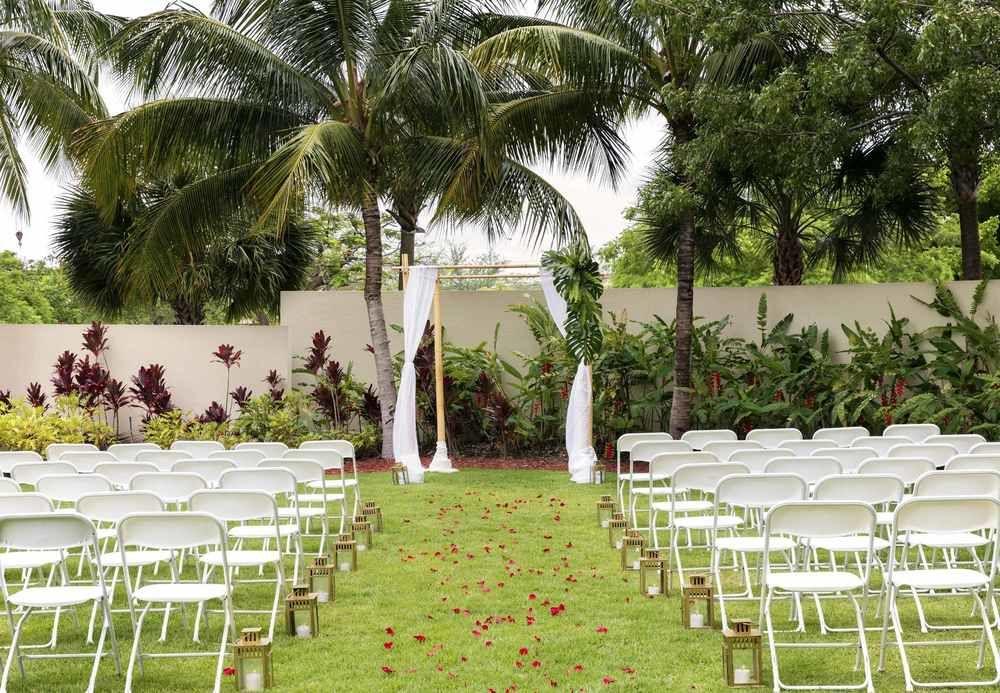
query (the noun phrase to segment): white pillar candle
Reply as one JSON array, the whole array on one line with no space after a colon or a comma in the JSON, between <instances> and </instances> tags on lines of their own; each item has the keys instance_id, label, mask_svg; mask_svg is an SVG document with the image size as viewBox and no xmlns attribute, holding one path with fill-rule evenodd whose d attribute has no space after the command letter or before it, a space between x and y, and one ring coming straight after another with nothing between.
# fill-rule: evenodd
<instances>
[{"instance_id":1,"label":"white pillar candle","mask_svg":"<svg viewBox=\"0 0 1000 693\"><path fill-rule=\"evenodd\" d=\"M691 628L703 628L705 624L704 617L701 613L694 612L690 614L689 620Z\"/></svg>"},{"instance_id":2,"label":"white pillar candle","mask_svg":"<svg viewBox=\"0 0 1000 693\"><path fill-rule=\"evenodd\" d=\"M245 691L262 691L264 690L262 673L255 672L247 672L243 677L243 686Z\"/></svg>"},{"instance_id":3,"label":"white pillar candle","mask_svg":"<svg viewBox=\"0 0 1000 693\"><path fill-rule=\"evenodd\" d=\"M657 585L652 585L647 587L647 594L653 596L660 594L660 589Z\"/></svg>"},{"instance_id":4,"label":"white pillar candle","mask_svg":"<svg viewBox=\"0 0 1000 693\"><path fill-rule=\"evenodd\" d=\"M323 591L316 592L317 596L317 601L320 603L328 603L330 598L329 592Z\"/></svg>"},{"instance_id":5,"label":"white pillar candle","mask_svg":"<svg viewBox=\"0 0 1000 693\"><path fill-rule=\"evenodd\" d=\"M607 528L609 525L609 520L602 520L601 523L601 527L603 528Z\"/></svg>"},{"instance_id":6,"label":"white pillar candle","mask_svg":"<svg viewBox=\"0 0 1000 693\"><path fill-rule=\"evenodd\" d=\"M739 684L749 684L751 681L751 673L749 668L745 667L741 667L734 670L734 683Z\"/></svg>"},{"instance_id":7,"label":"white pillar candle","mask_svg":"<svg viewBox=\"0 0 1000 693\"><path fill-rule=\"evenodd\" d=\"M342 572L347 572L351 571L351 561L341 561L339 564L339 570Z\"/></svg>"},{"instance_id":8,"label":"white pillar candle","mask_svg":"<svg viewBox=\"0 0 1000 693\"><path fill-rule=\"evenodd\" d=\"M365 551L367 547L366 543L360 542L358 543L357 543L356 547L359 552L361 551Z\"/></svg>"},{"instance_id":9,"label":"white pillar candle","mask_svg":"<svg viewBox=\"0 0 1000 693\"><path fill-rule=\"evenodd\" d=\"M620 550L621 549L623 545L623 541L622 540L618 540L617 542L616 540L615 548Z\"/></svg>"},{"instance_id":10,"label":"white pillar candle","mask_svg":"<svg viewBox=\"0 0 1000 693\"><path fill-rule=\"evenodd\" d=\"M312 637L312 631L310 625L306 624L302 624L297 626L296 627L296 636L300 638L308 638Z\"/></svg>"},{"instance_id":11,"label":"white pillar candle","mask_svg":"<svg viewBox=\"0 0 1000 693\"><path fill-rule=\"evenodd\" d=\"M635 560L634 562L633 560L632 566L633 570L639 570L640 566L640 562L639 560Z\"/></svg>"}]
</instances>

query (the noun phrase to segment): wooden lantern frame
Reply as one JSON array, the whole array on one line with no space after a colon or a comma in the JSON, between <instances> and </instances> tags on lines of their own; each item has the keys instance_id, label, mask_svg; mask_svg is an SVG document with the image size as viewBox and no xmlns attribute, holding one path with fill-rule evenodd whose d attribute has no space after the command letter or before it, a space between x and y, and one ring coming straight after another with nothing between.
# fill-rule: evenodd
<instances>
[{"instance_id":1,"label":"wooden lantern frame","mask_svg":"<svg viewBox=\"0 0 1000 693\"><path fill-rule=\"evenodd\" d=\"M646 549L643 556L640 560L639 577L639 591L641 595L651 597L662 597L669 596L669 585L667 565L667 561L660 556L660 551L656 549ZM655 587L657 591L650 593L650 587Z\"/></svg>"},{"instance_id":2,"label":"wooden lantern frame","mask_svg":"<svg viewBox=\"0 0 1000 693\"><path fill-rule=\"evenodd\" d=\"M334 565L338 572L353 572L358 571L357 548L356 542L351 534L340 534L334 544L334 551L333 555ZM342 570L345 554L347 558L350 566L349 570Z\"/></svg>"},{"instance_id":3,"label":"wooden lantern frame","mask_svg":"<svg viewBox=\"0 0 1000 693\"><path fill-rule=\"evenodd\" d=\"M722 653L724 679L728 687L737 688L759 687L763 685L763 645L761 631L748 619L735 619L730 622L732 627L723 630ZM752 666L748 681L736 682L735 652L751 651Z\"/></svg>"},{"instance_id":4,"label":"wooden lantern frame","mask_svg":"<svg viewBox=\"0 0 1000 693\"><path fill-rule=\"evenodd\" d=\"M319 596L325 592L328 596L326 601L332 602L335 601L335 567L331 564L330 557L325 554L321 554L316 556L308 568L309 588L317 595L317 599L321 604L324 601Z\"/></svg>"},{"instance_id":5,"label":"wooden lantern frame","mask_svg":"<svg viewBox=\"0 0 1000 693\"><path fill-rule=\"evenodd\" d=\"M355 516L351 523L351 532L354 537L358 551L365 551L373 547L373 537L374 533L371 524L363 514ZM359 533L363 539L358 539Z\"/></svg>"},{"instance_id":6,"label":"wooden lantern frame","mask_svg":"<svg viewBox=\"0 0 1000 693\"><path fill-rule=\"evenodd\" d=\"M593 464L590 471L590 478L591 484L598 485L604 484L606 480L606 470L602 463L599 461Z\"/></svg>"},{"instance_id":7,"label":"wooden lantern frame","mask_svg":"<svg viewBox=\"0 0 1000 693\"><path fill-rule=\"evenodd\" d=\"M622 571L628 571L633 572L639 570L646 543L645 538L637 533L627 533L623 539L620 551L621 567Z\"/></svg>"},{"instance_id":8,"label":"wooden lantern frame","mask_svg":"<svg viewBox=\"0 0 1000 693\"><path fill-rule=\"evenodd\" d=\"M309 638L316 638L319 634L318 599L316 594L309 591L309 586L304 584L293 586L292 590L286 597L286 632L292 636L298 636L297 627L301 625L300 618L304 618L305 614L308 613L310 633Z\"/></svg>"},{"instance_id":9,"label":"wooden lantern frame","mask_svg":"<svg viewBox=\"0 0 1000 693\"><path fill-rule=\"evenodd\" d=\"M615 505L614 501L602 499L596 503L598 524L603 529L607 529L614 513Z\"/></svg>"},{"instance_id":10,"label":"wooden lantern frame","mask_svg":"<svg viewBox=\"0 0 1000 693\"><path fill-rule=\"evenodd\" d=\"M406 465L397 463L392 465L390 469L392 476L392 485L408 485L410 482L409 473Z\"/></svg>"},{"instance_id":11,"label":"wooden lantern frame","mask_svg":"<svg viewBox=\"0 0 1000 693\"><path fill-rule=\"evenodd\" d=\"M681 608L682 624L685 629L714 629L714 592L708 575L700 573L693 573L688 576L688 581L682 590ZM703 605L704 619L702 626L691 626L692 607L696 604Z\"/></svg>"},{"instance_id":12,"label":"wooden lantern frame","mask_svg":"<svg viewBox=\"0 0 1000 693\"><path fill-rule=\"evenodd\" d=\"M261 638L262 628L256 627L242 629L240 638L233 645L233 661L236 672L235 681L237 690L246 693L273 688L272 648L270 640ZM262 686L258 688L252 688L246 685L245 678L247 674L246 661L261 661L261 670Z\"/></svg>"},{"instance_id":13,"label":"wooden lantern frame","mask_svg":"<svg viewBox=\"0 0 1000 693\"><path fill-rule=\"evenodd\" d=\"M613 549L620 550L625 537L627 533L628 524L626 520L622 519L612 519L608 525L608 536L609 546Z\"/></svg>"},{"instance_id":14,"label":"wooden lantern frame","mask_svg":"<svg viewBox=\"0 0 1000 693\"><path fill-rule=\"evenodd\" d=\"M382 533L384 528L382 512L380 507L373 501L364 501L362 512L366 519L371 523L374 533L378 534Z\"/></svg>"}]
</instances>

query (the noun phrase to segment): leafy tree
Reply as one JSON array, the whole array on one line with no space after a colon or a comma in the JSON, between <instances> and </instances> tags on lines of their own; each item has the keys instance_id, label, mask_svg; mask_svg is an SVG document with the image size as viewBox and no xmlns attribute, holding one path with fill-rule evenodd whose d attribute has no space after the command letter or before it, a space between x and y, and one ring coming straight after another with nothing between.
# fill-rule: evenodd
<instances>
[{"instance_id":1,"label":"leafy tree","mask_svg":"<svg viewBox=\"0 0 1000 693\"><path fill-rule=\"evenodd\" d=\"M92 320L94 315L77 300L60 268L40 261L24 262L10 251L0 252L0 323L83 323Z\"/></svg>"}]
</instances>

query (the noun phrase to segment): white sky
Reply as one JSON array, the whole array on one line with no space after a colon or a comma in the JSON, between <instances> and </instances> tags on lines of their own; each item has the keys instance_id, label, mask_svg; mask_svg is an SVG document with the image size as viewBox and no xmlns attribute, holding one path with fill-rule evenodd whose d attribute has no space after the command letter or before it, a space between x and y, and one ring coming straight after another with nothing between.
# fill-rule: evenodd
<instances>
[{"instance_id":1,"label":"white sky","mask_svg":"<svg viewBox=\"0 0 1000 693\"><path fill-rule=\"evenodd\" d=\"M572 203L583 220L593 245L599 246L616 236L624 224L623 212L631 203L638 184L650 159L650 153L660 137L660 127L654 119L638 123L625 135L633 153L631 175L616 192L573 172L541 171ZM17 250L15 232L19 229L24 231L22 254L30 258L41 258L49 255L49 233L61 185L71 181L70 172L48 173L32 159L29 163L29 197L31 209L31 223L20 221L7 209L0 209L0 217L6 221L5 228L0 233L0 250ZM161 9L167 4L166 0L94 0L95 7L102 11L128 16L136 16ZM103 91L111 112L118 112L125 107L125 96L115 84L104 83ZM512 260L528 260L533 253L515 241L496 247L502 256ZM455 239L465 243L473 255L487 251L487 243L471 228L467 234ZM212 0L188 0L207 11ZM428 240L433 240L437 235L431 227Z\"/></svg>"}]
</instances>

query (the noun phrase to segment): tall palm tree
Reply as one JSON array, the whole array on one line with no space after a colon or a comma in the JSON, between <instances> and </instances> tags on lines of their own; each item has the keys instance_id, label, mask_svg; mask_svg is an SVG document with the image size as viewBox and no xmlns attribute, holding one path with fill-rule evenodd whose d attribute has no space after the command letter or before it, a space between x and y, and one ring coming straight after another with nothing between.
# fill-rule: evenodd
<instances>
[{"instance_id":1,"label":"tall palm tree","mask_svg":"<svg viewBox=\"0 0 1000 693\"><path fill-rule=\"evenodd\" d=\"M391 455L395 386L382 300L382 209L388 204L414 218L427 204L436 203L441 218L495 222L498 215L482 212L485 206L513 212L503 228L519 223L527 233L577 234L581 227L571 207L547 183L509 155L553 151L568 161L593 148L587 129L593 109L580 109L588 118L562 142L552 143L555 136L568 132L568 125L510 128L534 139L513 144L493 134L504 121L491 88L504 81L528 85L530 77L482 76L463 52L490 32L522 20L506 18L500 5L466 0L347 0L312 2L297 0L216 0L211 17L190 9L172 9L138 19L126 26L114 45L114 58L121 73L151 102L82 130L77 141L87 181L105 215L113 214L117 199L130 197L141 180L169 178L179 167L199 171L196 189L181 191L181 202L172 206L173 223L210 238L215 218L252 201L261 211L261 224L280 228L285 218L309 205L361 211L366 243L364 291L382 409L383 456ZM599 142L621 143L601 130ZM621 161L613 151L608 159L612 168Z\"/></svg>"},{"instance_id":2,"label":"tall palm tree","mask_svg":"<svg viewBox=\"0 0 1000 693\"><path fill-rule=\"evenodd\" d=\"M37 143L42 162L51 167L59 162L73 132L93 118L107 115L97 88L96 67L93 58L97 47L111 36L121 24L121 20L95 12L89 0L0 0L0 201L10 205L16 213L27 218L29 213L25 159L18 146L25 140Z\"/></svg>"}]
</instances>

